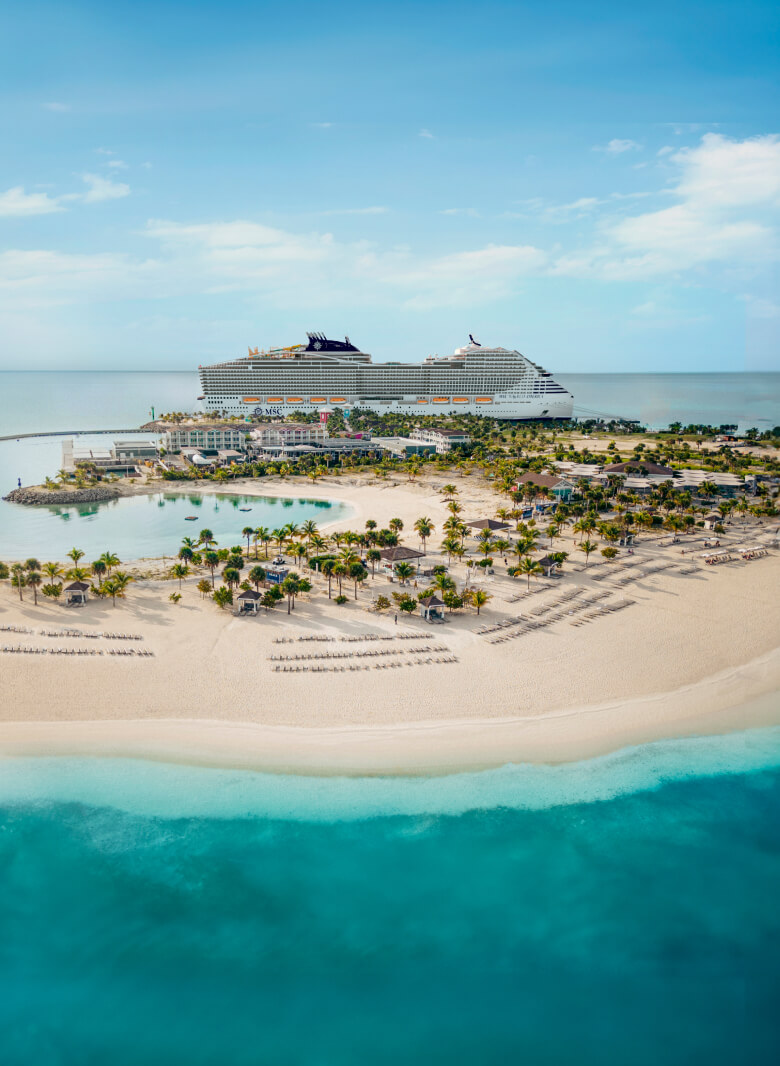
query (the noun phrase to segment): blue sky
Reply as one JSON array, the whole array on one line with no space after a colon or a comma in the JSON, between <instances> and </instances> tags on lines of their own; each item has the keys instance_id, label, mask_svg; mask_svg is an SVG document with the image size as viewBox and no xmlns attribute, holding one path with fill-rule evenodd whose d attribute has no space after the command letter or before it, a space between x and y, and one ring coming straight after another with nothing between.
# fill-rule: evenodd
<instances>
[{"instance_id":1,"label":"blue sky","mask_svg":"<svg viewBox=\"0 0 780 1066\"><path fill-rule=\"evenodd\" d=\"M777 6L766 3L315 3L17 3L5 7L0 64L0 368L184 368L246 352L246 346L296 343L308 329L344 336L379 358L413 359L453 350L471 331L481 341L515 347L557 371L780 369L777 223L780 192Z\"/></svg>"}]
</instances>

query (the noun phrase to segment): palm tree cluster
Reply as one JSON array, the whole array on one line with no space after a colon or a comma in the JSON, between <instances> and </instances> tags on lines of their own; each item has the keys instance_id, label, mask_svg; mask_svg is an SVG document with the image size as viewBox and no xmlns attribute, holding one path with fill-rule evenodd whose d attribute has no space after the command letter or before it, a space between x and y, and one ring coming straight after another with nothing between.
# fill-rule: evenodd
<instances>
[{"instance_id":1,"label":"palm tree cluster","mask_svg":"<svg viewBox=\"0 0 780 1066\"><path fill-rule=\"evenodd\" d=\"M39 587L44 596L57 602L62 594L65 580L86 582L92 580L92 591L100 597L110 596L115 606L117 598L122 598L133 577L116 569L120 564L119 558L111 552L105 552L87 568L81 562L85 553L80 549L75 547L66 553L72 564L66 569L57 562L40 563L36 558L27 559L24 563L17 562L8 567L0 563L0 579L10 575L12 586L18 590L20 600L24 600L24 588L32 589L34 606L37 606Z\"/></svg>"}]
</instances>

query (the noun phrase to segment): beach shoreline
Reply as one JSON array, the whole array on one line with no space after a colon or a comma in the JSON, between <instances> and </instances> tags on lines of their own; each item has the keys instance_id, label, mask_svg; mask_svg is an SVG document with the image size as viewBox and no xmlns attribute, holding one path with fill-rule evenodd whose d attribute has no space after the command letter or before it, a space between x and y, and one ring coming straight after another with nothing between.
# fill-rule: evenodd
<instances>
[{"instance_id":1,"label":"beach shoreline","mask_svg":"<svg viewBox=\"0 0 780 1066\"><path fill-rule=\"evenodd\" d=\"M455 720L431 720L383 724L309 727L213 719L162 718L0 722L0 757L63 756L133 758L206 767L321 776L430 776L489 769L517 763L558 764L579 762L626 748L673 738L719 735L770 726L780 723L777 694L780 689L780 648L750 662L674 691L526 716Z\"/></svg>"}]
</instances>

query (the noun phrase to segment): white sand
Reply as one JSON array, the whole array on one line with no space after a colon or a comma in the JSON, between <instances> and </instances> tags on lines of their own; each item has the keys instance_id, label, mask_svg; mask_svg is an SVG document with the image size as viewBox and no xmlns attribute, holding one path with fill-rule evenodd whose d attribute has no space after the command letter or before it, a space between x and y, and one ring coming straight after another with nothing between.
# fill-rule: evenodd
<instances>
[{"instance_id":1,"label":"white sand","mask_svg":"<svg viewBox=\"0 0 780 1066\"><path fill-rule=\"evenodd\" d=\"M85 631L117 630L143 635L141 643L0 633L0 645L87 648L144 647L154 652L153 658L0 654L0 754L37 752L127 754L200 763L317 772L431 772L520 761L566 761L657 738L734 730L780 721L780 607L777 594L780 557L773 556L700 569L689 577L667 570L614 591L611 581L593 583L594 564L521 603L505 602L526 586L498 574L489 588L495 596L479 618L471 611L452 616L446 625L430 626L418 617L379 617L367 611L373 593L393 590L383 577L369 582L357 601L339 607L328 601L321 582L288 618L285 606L242 619L200 598L194 577L185 582L181 604L167 602L177 582L137 582L117 606L94 599L81 611L41 602L37 608L5 584L0 593L0 625L22 625L38 630L75 626ZM577 628L565 621L499 645L475 632L484 623L524 613L574 585L636 600L635 605ZM269 655L409 648L414 642L339 643L336 637L369 633L413 633L457 656L457 663L412 665L406 649L386 658L357 656L344 663L404 661L400 668L354 672L276 673ZM357 512L345 525L358 529L369 516L383 526L394 515L406 522L405 544L418 545L410 527L417 516L428 513L439 527L446 511L430 487L333 486L329 481L304 493L350 500ZM490 491L460 478L464 519L494 514L497 500ZM661 549L646 542L636 556L682 562L678 547ZM316 633L333 636L331 643L275 644L273 638ZM295 483L273 491L303 496L303 486ZM578 566L583 561L570 540L562 546ZM751 528L732 540L756 539Z\"/></svg>"}]
</instances>

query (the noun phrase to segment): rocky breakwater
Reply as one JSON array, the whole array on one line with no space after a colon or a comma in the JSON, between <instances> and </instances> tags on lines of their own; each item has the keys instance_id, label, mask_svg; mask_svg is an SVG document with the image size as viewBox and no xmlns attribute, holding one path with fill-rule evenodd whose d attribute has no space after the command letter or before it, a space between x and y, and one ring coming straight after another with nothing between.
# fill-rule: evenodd
<instances>
[{"instance_id":1,"label":"rocky breakwater","mask_svg":"<svg viewBox=\"0 0 780 1066\"><path fill-rule=\"evenodd\" d=\"M8 501L28 505L56 505L65 506L74 504L109 501L119 498L122 494L119 488L115 486L96 486L72 489L66 489L54 490L36 486L19 488L13 490L2 499Z\"/></svg>"}]
</instances>

